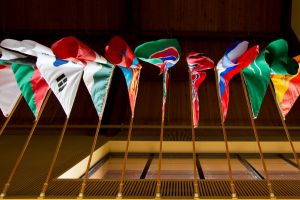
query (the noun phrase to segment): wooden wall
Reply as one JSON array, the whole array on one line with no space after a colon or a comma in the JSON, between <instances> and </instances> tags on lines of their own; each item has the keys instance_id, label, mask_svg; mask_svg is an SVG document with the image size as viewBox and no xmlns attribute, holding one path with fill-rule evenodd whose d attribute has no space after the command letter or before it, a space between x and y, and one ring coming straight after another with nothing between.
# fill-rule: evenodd
<instances>
[{"instance_id":1,"label":"wooden wall","mask_svg":"<svg viewBox=\"0 0 300 200\"><path fill-rule=\"evenodd\" d=\"M209 1L201 0L140 0L91 0L75 2L70 0L62 1L54 0L50 1L28 0L10 1L0 1L0 38L32 39L49 46L57 40L64 36L71 35L75 36L103 55L104 48L110 38L115 35L121 35L133 49L138 45L144 42L165 37L178 38L182 48L182 54L180 62L170 70L170 82L167 106L166 125L190 125L190 109L187 66L184 57L190 50L202 52L213 59L217 63L228 46L237 39L248 39L251 45L258 43L262 48L274 39L283 37L289 41L284 28L289 25L290 7L290 1L276 0L227 0L213 0ZM159 125L161 115L162 77L158 76L159 70L155 67L141 61L143 67L141 77L134 125ZM114 75L104 115L103 124L118 125L129 123L130 111L124 77L118 68ZM220 122L218 110L214 72L210 71L205 82L201 85L199 93L200 99L200 125L219 126ZM244 98L240 79L237 75L232 81L230 87L230 100L227 125L236 125L250 126L249 118ZM95 125L98 120L86 88L83 83L81 83L70 120L70 125ZM280 122L271 93L268 91L262 107L261 116L256 120L259 125L281 126ZM52 95L39 124L46 125L61 125L65 118L64 113L56 98ZM6 134L14 134L25 131L17 129L15 125L32 125L34 118L26 104L23 100L12 119L9 130ZM287 124L296 126L299 120L299 101L287 117ZM93 129L73 129L80 134L93 134ZM113 129L111 135L121 130ZM4 118L1 116L0 123L4 123ZM48 130L40 129L47 134Z\"/></svg>"}]
</instances>

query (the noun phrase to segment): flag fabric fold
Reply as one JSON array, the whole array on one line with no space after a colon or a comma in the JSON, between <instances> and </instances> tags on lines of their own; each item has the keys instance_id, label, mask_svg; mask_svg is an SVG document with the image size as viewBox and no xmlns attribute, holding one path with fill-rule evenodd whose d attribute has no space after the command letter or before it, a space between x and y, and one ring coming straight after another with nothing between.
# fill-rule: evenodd
<instances>
[{"instance_id":1,"label":"flag fabric fold","mask_svg":"<svg viewBox=\"0 0 300 200\"><path fill-rule=\"evenodd\" d=\"M117 65L122 71L123 72L128 90L130 104L132 116L134 113L135 105L136 101L139 83L139 80L141 69L142 68L134 54L128 45L121 37L117 36L114 36L110 41L106 47L105 50L106 51L105 56L109 61L115 65Z\"/></svg>"},{"instance_id":2,"label":"flag fabric fold","mask_svg":"<svg viewBox=\"0 0 300 200\"><path fill-rule=\"evenodd\" d=\"M44 79L41 75L37 67L33 64L21 63L23 62L14 63L14 59L9 61L12 61L11 67L13 71L16 81L24 98L29 106L35 117L37 117L43 102L49 89L48 85ZM6 39L1 42L1 46L2 46L10 50L16 51L25 54L20 56L19 55L20 59L25 59L29 56L37 56L38 53L51 53L51 49L47 47L30 40L24 41L19 41L11 39ZM27 43L31 45L27 45Z\"/></svg>"},{"instance_id":3,"label":"flag fabric fold","mask_svg":"<svg viewBox=\"0 0 300 200\"><path fill-rule=\"evenodd\" d=\"M225 122L227 114L229 101L229 83L233 76L240 72L243 68L247 67L257 56L259 52L259 50L258 46L254 46L249 49L248 48L248 42L246 41L241 41L243 42L237 41L239 42L236 42L227 49L223 57L218 63L216 68L218 73L219 95L219 97L221 101L223 116L222 117L222 122Z\"/></svg>"},{"instance_id":4,"label":"flag fabric fold","mask_svg":"<svg viewBox=\"0 0 300 200\"><path fill-rule=\"evenodd\" d=\"M298 73L294 75L284 74L272 74L271 77L272 82L275 90L276 96L281 112L285 119L286 116L289 112L296 101L300 94L300 56L298 56L294 58L298 63L299 67L298 69Z\"/></svg>"},{"instance_id":5,"label":"flag fabric fold","mask_svg":"<svg viewBox=\"0 0 300 200\"><path fill-rule=\"evenodd\" d=\"M51 50L51 49L43 45L31 40L24 40L20 41L12 39L6 39L2 41L1 42L1 46L8 49L20 52L24 54L32 56L37 57L38 53L42 53L50 55L54 55Z\"/></svg>"},{"instance_id":6,"label":"flag fabric fold","mask_svg":"<svg viewBox=\"0 0 300 200\"><path fill-rule=\"evenodd\" d=\"M198 89L202 82L205 80L206 76L206 72L202 72L205 70L214 68L214 62L209 58L200 53L190 52L186 57L186 58L189 68L191 74L191 78L192 94L192 99L193 119L193 123L194 127L197 127L199 122L199 100Z\"/></svg>"},{"instance_id":7,"label":"flag fabric fold","mask_svg":"<svg viewBox=\"0 0 300 200\"><path fill-rule=\"evenodd\" d=\"M155 41L147 42L138 46L135 50L134 53L138 58L144 61L154 65L160 68L160 73L163 74L163 97L162 112L164 118L166 100L167 96L168 81L169 79L168 69L174 66L179 60L181 51L180 46L177 40L175 39L163 39Z\"/></svg>"},{"instance_id":8,"label":"flag fabric fold","mask_svg":"<svg viewBox=\"0 0 300 200\"><path fill-rule=\"evenodd\" d=\"M271 74L284 74L286 75L291 74L295 74L298 68L298 63L287 56L287 50L288 52L287 44L285 40L280 39L272 42L268 45L248 67L244 68L242 72L247 89L251 105L252 112L253 118L257 118L270 80Z\"/></svg>"},{"instance_id":9,"label":"flag fabric fold","mask_svg":"<svg viewBox=\"0 0 300 200\"><path fill-rule=\"evenodd\" d=\"M83 70L83 66L82 64L60 59L50 55L43 54L39 54L37 58L37 62L36 66L57 98L60 103L68 118L69 118L72 108L77 92L78 88L81 78Z\"/></svg>"},{"instance_id":10,"label":"flag fabric fold","mask_svg":"<svg viewBox=\"0 0 300 200\"><path fill-rule=\"evenodd\" d=\"M44 79L41 75L36 66L34 66L23 64L12 64L11 66L15 76L15 78L20 89L22 94L34 115L36 118L38 115L41 107L44 100L49 89L48 85Z\"/></svg>"},{"instance_id":11,"label":"flag fabric fold","mask_svg":"<svg viewBox=\"0 0 300 200\"><path fill-rule=\"evenodd\" d=\"M92 99L95 108L99 117L102 117L107 97L108 92L112 78L114 67L115 66L110 63L103 57L97 54L96 52L80 41L76 38L71 36L63 38L52 45L52 50L57 57L61 59L65 59L71 61L80 62L84 66L83 70L83 79L86 86Z\"/></svg>"},{"instance_id":12,"label":"flag fabric fold","mask_svg":"<svg viewBox=\"0 0 300 200\"><path fill-rule=\"evenodd\" d=\"M0 78L1 76L0 83L0 108L2 112L5 117L8 117L12 111L17 101L21 94L20 90L15 79L14 74L11 68L10 64L6 63L7 62L0 61Z\"/></svg>"}]
</instances>

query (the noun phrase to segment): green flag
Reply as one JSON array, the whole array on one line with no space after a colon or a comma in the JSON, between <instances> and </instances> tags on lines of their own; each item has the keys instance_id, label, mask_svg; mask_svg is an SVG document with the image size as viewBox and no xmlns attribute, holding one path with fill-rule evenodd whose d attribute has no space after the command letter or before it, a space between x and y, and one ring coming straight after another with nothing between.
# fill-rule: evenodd
<instances>
[{"instance_id":1,"label":"green flag","mask_svg":"<svg viewBox=\"0 0 300 200\"><path fill-rule=\"evenodd\" d=\"M280 39L270 43L252 63L248 67L244 68L242 72L248 92L250 100L252 110L253 118L257 118L261 107L262 102L266 92L268 85L270 81L270 77L271 73L274 74L296 74L298 69L298 63L288 56L288 46L286 40Z\"/></svg>"},{"instance_id":2,"label":"green flag","mask_svg":"<svg viewBox=\"0 0 300 200\"><path fill-rule=\"evenodd\" d=\"M37 67L25 64L12 64L11 66L17 83L20 89L20 90L29 106L35 117L37 117L43 102L46 96L47 92L49 88L45 80L41 76L40 72L38 71Z\"/></svg>"}]
</instances>

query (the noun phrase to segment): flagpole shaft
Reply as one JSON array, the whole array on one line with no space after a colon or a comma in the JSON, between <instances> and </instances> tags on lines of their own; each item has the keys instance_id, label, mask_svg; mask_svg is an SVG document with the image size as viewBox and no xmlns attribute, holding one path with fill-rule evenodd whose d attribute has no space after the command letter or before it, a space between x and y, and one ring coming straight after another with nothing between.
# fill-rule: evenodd
<instances>
[{"instance_id":1,"label":"flagpole shaft","mask_svg":"<svg viewBox=\"0 0 300 200\"><path fill-rule=\"evenodd\" d=\"M263 167L263 168L267 183L271 199L272 198L274 198L274 194L271 182L270 181L269 175L267 169L264 157L261 146L255 122L251 114L252 113L251 108L249 97L248 98L246 87L242 73L240 73L241 80L244 94L246 102L249 115L254 134L259 151L260 156Z\"/></svg>"},{"instance_id":2,"label":"flagpole shaft","mask_svg":"<svg viewBox=\"0 0 300 200\"><path fill-rule=\"evenodd\" d=\"M45 193L48 187L48 185L50 178L52 174L53 169L57 159L58 155L63 139L65 133L69 118L67 117L64 123L64 125L60 136L57 145L55 152L52 159L46 179L43 185L42 191L41 192L39 198L43 198L45 197Z\"/></svg>"},{"instance_id":3,"label":"flagpole shaft","mask_svg":"<svg viewBox=\"0 0 300 200\"><path fill-rule=\"evenodd\" d=\"M51 94L51 90L49 90L41 107L40 112L39 112L37 117L33 125L27 138L19 156L17 159L15 164L4 187L0 196L0 199L4 198L10 186L10 184L12 180L15 175L16 171L20 164L31 139L35 129L38 123L42 113L49 98Z\"/></svg>"},{"instance_id":4,"label":"flagpole shaft","mask_svg":"<svg viewBox=\"0 0 300 200\"><path fill-rule=\"evenodd\" d=\"M159 156L158 165L157 179L156 194L156 198L160 198L161 196L161 170L162 154L162 145L164 130L164 113L162 113L161 125L160 138Z\"/></svg>"},{"instance_id":5,"label":"flagpole shaft","mask_svg":"<svg viewBox=\"0 0 300 200\"><path fill-rule=\"evenodd\" d=\"M134 115L131 116L130 126L128 132L127 142L126 145L124 158L123 163L123 167L121 171L121 175L120 179L119 190L117 196L117 198L122 198L122 195L124 183L124 179L126 167L128 158L128 154L129 146L131 138L132 132L132 128L134 119Z\"/></svg>"},{"instance_id":6,"label":"flagpole shaft","mask_svg":"<svg viewBox=\"0 0 300 200\"><path fill-rule=\"evenodd\" d=\"M298 157L294 146L288 129L285 121L280 109L279 104L276 97L275 92L270 82L269 86L271 90L276 106L280 116L281 121L283 125L285 132L286 135L291 147L295 161L296 161L298 168L299 172L300 170L300 165Z\"/></svg>"},{"instance_id":7,"label":"flagpole shaft","mask_svg":"<svg viewBox=\"0 0 300 200\"><path fill-rule=\"evenodd\" d=\"M223 111L221 106L220 97L219 90L220 92L218 81L218 77L217 73L216 68L214 69L215 73L216 83L217 95L219 110L221 121L222 130L225 144L226 151L226 155L228 166L229 176L231 188L232 196L234 198L236 198L235 186L233 181L232 170L230 158L230 154L229 151L227 135L224 122L223 121Z\"/></svg>"},{"instance_id":8,"label":"flagpole shaft","mask_svg":"<svg viewBox=\"0 0 300 200\"><path fill-rule=\"evenodd\" d=\"M102 118L99 118L99 119L96 130L93 142L91 148L89 158L86 169L83 181L81 187L80 194L79 192L78 198L83 198L84 193L85 189L88 176L89 169L91 164L93 153L95 149L97 142L98 137L101 125Z\"/></svg>"},{"instance_id":9,"label":"flagpole shaft","mask_svg":"<svg viewBox=\"0 0 300 200\"><path fill-rule=\"evenodd\" d=\"M193 164L194 182L194 197L197 198L199 197L199 189L198 184L197 171L196 164L195 141L195 129L193 120L194 114L193 106L192 89L192 75L190 69L189 71L189 82L190 94L191 112L191 121L192 137L193 155Z\"/></svg>"},{"instance_id":10,"label":"flagpole shaft","mask_svg":"<svg viewBox=\"0 0 300 200\"><path fill-rule=\"evenodd\" d=\"M1 136L4 130L9 122L15 111L21 101L22 97L22 95L20 95L17 101L9 115L6 119L4 123L1 128L0 132L0 136Z\"/></svg>"}]
</instances>

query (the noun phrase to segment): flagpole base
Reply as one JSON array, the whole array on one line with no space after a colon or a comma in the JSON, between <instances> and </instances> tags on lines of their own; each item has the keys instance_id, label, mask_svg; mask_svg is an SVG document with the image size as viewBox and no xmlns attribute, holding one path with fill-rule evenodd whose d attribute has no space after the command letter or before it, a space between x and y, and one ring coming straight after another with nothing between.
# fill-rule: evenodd
<instances>
[{"instance_id":1,"label":"flagpole base","mask_svg":"<svg viewBox=\"0 0 300 200\"><path fill-rule=\"evenodd\" d=\"M271 192L270 195L270 199L276 199L276 198L273 192Z\"/></svg>"},{"instance_id":2,"label":"flagpole base","mask_svg":"<svg viewBox=\"0 0 300 200\"><path fill-rule=\"evenodd\" d=\"M0 199L3 199L6 195L6 193L1 193L0 195Z\"/></svg>"},{"instance_id":3,"label":"flagpole base","mask_svg":"<svg viewBox=\"0 0 300 200\"><path fill-rule=\"evenodd\" d=\"M116 199L122 199L122 192L118 192Z\"/></svg>"},{"instance_id":4,"label":"flagpole base","mask_svg":"<svg viewBox=\"0 0 300 200\"><path fill-rule=\"evenodd\" d=\"M77 198L78 199L83 199L83 194L84 193L80 192Z\"/></svg>"},{"instance_id":5,"label":"flagpole base","mask_svg":"<svg viewBox=\"0 0 300 200\"><path fill-rule=\"evenodd\" d=\"M38 198L39 199L44 199L45 195L45 193L43 192L41 193L40 194Z\"/></svg>"},{"instance_id":6,"label":"flagpole base","mask_svg":"<svg viewBox=\"0 0 300 200\"><path fill-rule=\"evenodd\" d=\"M155 199L161 199L161 195L158 191L155 196Z\"/></svg>"},{"instance_id":7,"label":"flagpole base","mask_svg":"<svg viewBox=\"0 0 300 200\"><path fill-rule=\"evenodd\" d=\"M199 194L200 193L196 192L194 194L194 200L199 200Z\"/></svg>"},{"instance_id":8,"label":"flagpole base","mask_svg":"<svg viewBox=\"0 0 300 200\"><path fill-rule=\"evenodd\" d=\"M237 199L237 196L235 192L233 193L232 194L232 199Z\"/></svg>"}]
</instances>

